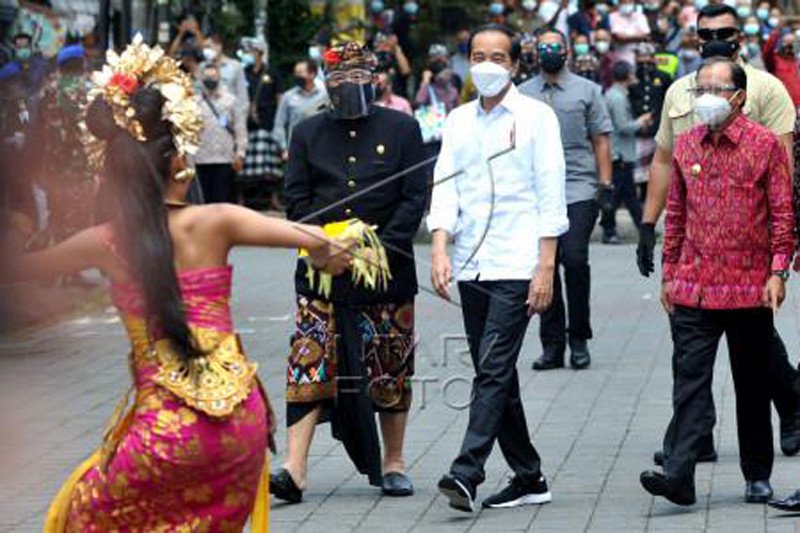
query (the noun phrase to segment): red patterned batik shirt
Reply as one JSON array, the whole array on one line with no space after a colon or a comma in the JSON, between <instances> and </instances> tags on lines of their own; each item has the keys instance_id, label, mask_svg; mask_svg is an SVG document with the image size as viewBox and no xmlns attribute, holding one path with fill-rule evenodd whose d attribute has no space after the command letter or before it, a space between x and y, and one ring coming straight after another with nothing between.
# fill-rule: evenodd
<instances>
[{"instance_id":1,"label":"red patterned batik shirt","mask_svg":"<svg viewBox=\"0 0 800 533\"><path fill-rule=\"evenodd\" d=\"M672 283L670 296L672 304L705 309L735 309L761 307L763 288L772 270L788 270L794 250L794 216L792 202L792 186L785 149L776 136L766 128L740 115L725 128L716 146L707 125L699 125L679 136L674 150L666 219L665 240L663 250L663 281Z\"/></svg>"}]
</instances>

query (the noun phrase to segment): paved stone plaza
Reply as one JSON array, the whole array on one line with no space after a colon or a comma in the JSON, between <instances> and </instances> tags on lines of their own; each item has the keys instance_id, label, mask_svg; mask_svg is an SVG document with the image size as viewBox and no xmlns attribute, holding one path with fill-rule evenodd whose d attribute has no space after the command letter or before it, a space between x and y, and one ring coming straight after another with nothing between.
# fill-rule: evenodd
<instances>
[{"instance_id":1,"label":"paved stone plaza","mask_svg":"<svg viewBox=\"0 0 800 533\"><path fill-rule=\"evenodd\" d=\"M800 531L800 521L760 506L743 504L744 485L738 464L732 384L725 349L721 349L714 386L719 418L715 432L721 460L713 465L700 465L697 474L698 504L687 510L650 497L638 485L639 472L650 466L670 413L670 343L666 319L657 301L658 282L640 278L633 265L634 247L592 247L594 340L591 344L593 363L588 371L559 370L536 374L529 367L539 352L536 321L532 322L519 365L523 399L531 433L540 452L555 501L547 506L485 511L469 516L449 509L436 489L436 481L448 468L465 430L471 369L464 354L460 310L424 292L419 296L416 322L419 336L414 403L407 438L408 469L416 487L416 496L403 499L385 498L356 474L326 425L320 428L313 446L308 490L301 506L272 505L271 526L277 532L301 531L333 533L340 531L543 531L722 531L728 532ZM39 531L48 503L69 471L97 445L107 417L128 384L125 339L117 316L111 311L82 317L1 346L0 364L0 531L29 532ZM292 325L291 252L248 250L234 254L237 276L234 300L238 327L251 357L256 360L281 421L278 443L285 443L282 400L285 353ZM777 324L795 360L800 349L800 309L796 275ZM800 458L785 458L777 452L772 483L782 495L800 486ZM487 482L479 488L479 498L503 486L510 475L497 448L487 466ZM421 260L418 271L427 287L428 269ZM427 260L429 249L422 245L417 255Z\"/></svg>"}]
</instances>

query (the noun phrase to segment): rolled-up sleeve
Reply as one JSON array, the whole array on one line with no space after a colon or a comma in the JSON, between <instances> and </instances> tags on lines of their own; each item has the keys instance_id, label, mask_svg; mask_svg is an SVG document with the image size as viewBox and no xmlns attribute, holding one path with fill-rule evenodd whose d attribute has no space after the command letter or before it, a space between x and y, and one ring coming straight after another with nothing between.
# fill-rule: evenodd
<instances>
[{"instance_id":1,"label":"rolled-up sleeve","mask_svg":"<svg viewBox=\"0 0 800 533\"><path fill-rule=\"evenodd\" d=\"M455 182L456 163L453 151L454 136L459 135L452 114L446 120L443 131L441 148L434 171L434 181L430 211L426 221L429 232L444 230L453 235L456 231L458 221L459 209L458 195Z\"/></svg>"},{"instance_id":2,"label":"rolled-up sleeve","mask_svg":"<svg viewBox=\"0 0 800 533\"><path fill-rule=\"evenodd\" d=\"M539 221L539 238L557 237L565 233L569 227L569 221L567 217L565 186L566 174L559 122L554 112L548 107L542 107L540 127L534 142L533 155L534 186L537 198Z\"/></svg>"}]
</instances>

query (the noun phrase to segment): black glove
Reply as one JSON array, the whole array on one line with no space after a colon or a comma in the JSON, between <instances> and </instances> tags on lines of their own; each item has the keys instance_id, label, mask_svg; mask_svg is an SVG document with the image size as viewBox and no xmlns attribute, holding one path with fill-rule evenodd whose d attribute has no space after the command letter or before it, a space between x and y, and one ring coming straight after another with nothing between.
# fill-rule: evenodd
<instances>
[{"instance_id":1,"label":"black glove","mask_svg":"<svg viewBox=\"0 0 800 533\"><path fill-rule=\"evenodd\" d=\"M640 230L639 242L637 248L637 266L642 276L647 277L654 271L654 250L656 242L655 235L655 225L651 223L642 223Z\"/></svg>"},{"instance_id":2,"label":"black glove","mask_svg":"<svg viewBox=\"0 0 800 533\"><path fill-rule=\"evenodd\" d=\"M613 209L613 195L614 189L613 185L600 183L598 187L597 198L598 205L602 213L610 213Z\"/></svg>"}]
</instances>

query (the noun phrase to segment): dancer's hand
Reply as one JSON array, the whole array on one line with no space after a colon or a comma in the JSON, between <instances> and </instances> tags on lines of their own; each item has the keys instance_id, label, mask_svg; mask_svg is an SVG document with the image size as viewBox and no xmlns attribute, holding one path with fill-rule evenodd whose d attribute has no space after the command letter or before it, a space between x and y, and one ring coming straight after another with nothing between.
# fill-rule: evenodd
<instances>
[{"instance_id":1,"label":"dancer's hand","mask_svg":"<svg viewBox=\"0 0 800 533\"><path fill-rule=\"evenodd\" d=\"M352 252L357 243L352 239L348 239L341 241L333 241L331 245L330 255L324 269L325 272L335 276L341 275L351 266L353 259Z\"/></svg>"},{"instance_id":2,"label":"dancer's hand","mask_svg":"<svg viewBox=\"0 0 800 533\"><path fill-rule=\"evenodd\" d=\"M553 287L554 267L539 265L529 286L529 291L528 298L526 302L528 306L528 316L546 311L551 306L553 295Z\"/></svg>"},{"instance_id":3,"label":"dancer's hand","mask_svg":"<svg viewBox=\"0 0 800 533\"><path fill-rule=\"evenodd\" d=\"M432 255L431 280L434 288L437 294L444 299L450 302L450 284L452 281L452 268L450 260L446 253L435 253Z\"/></svg>"},{"instance_id":4,"label":"dancer's hand","mask_svg":"<svg viewBox=\"0 0 800 533\"><path fill-rule=\"evenodd\" d=\"M662 306L667 313L671 315L674 311L674 306L670 299L670 295L672 287L672 282L666 282L662 284L660 299Z\"/></svg>"},{"instance_id":5,"label":"dancer's hand","mask_svg":"<svg viewBox=\"0 0 800 533\"><path fill-rule=\"evenodd\" d=\"M786 296L785 282L779 277L773 274L768 280L763 291L762 300L763 305L772 309L773 313L777 313Z\"/></svg>"}]
</instances>

